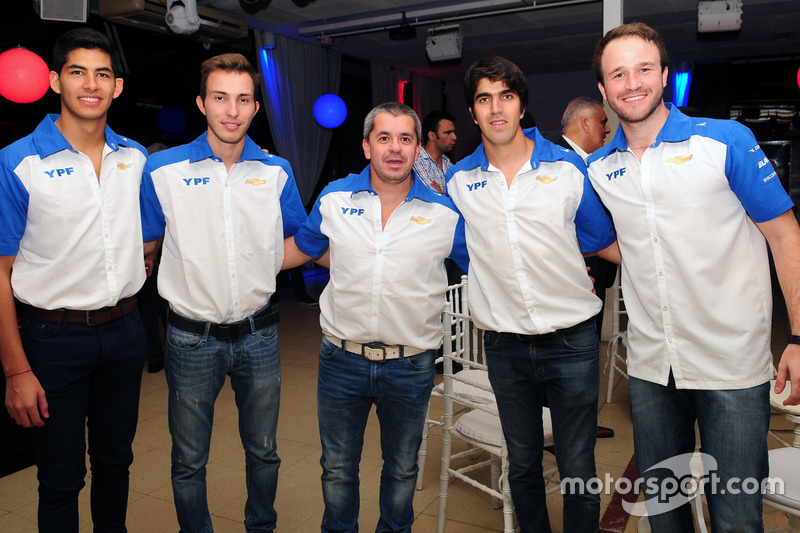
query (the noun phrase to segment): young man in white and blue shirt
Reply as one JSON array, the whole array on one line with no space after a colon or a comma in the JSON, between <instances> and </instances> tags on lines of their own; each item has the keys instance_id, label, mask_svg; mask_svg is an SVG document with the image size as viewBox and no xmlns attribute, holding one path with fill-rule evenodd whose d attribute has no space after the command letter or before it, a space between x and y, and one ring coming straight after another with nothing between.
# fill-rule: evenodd
<instances>
[{"instance_id":1,"label":"young man in white and blue shirt","mask_svg":"<svg viewBox=\"0 0 800 533\"><path fill-rule=\"evenodd\" d=\"M222 54L205 61L201 67L201 85L197 105L208 121L208 129L192 143L156 153L148 159L143 180L143 199L154 189L158 200L145 206L144 212L155 212L159 223L144 229L152 237L165 234L158 281L159 292L169 303L165 372L169 389L168 421L172 440L172 485L179 524L183 533L212 531L205 480L216 397L229 376L239 412L239 429L245 453L248 498L244 508L245 531L262 533L275 530L277 517L274 507L280 460L275 449L281 378L277 331L278 309L269 301L276 289L276 276L283 261L283 240L294 233L306 217L291 169L287 161L263 152L245 133L259 107L256 97L260 80L254 67L241 54Z\"/></svg>"},{"instance_id":2,"label":"young man in white and blue shirt","mask_svg":"<svg viewBox=\"0 0 800 533\"><path fill-rule=\"evenodd\" d=\"M666 47L659 33L643 23L630 23L611 30L597 44L593 64L601 93L621 122L614 139L589 157L588 166L591 182L614 219L622 255L622 286L628 318L627 366L636 458L647 487L661 487L689 473L689 461L695 449L695 425L699 426L705 469L711 482L705 489L713 531L763 531L761 491L742 490L742 482L759 484L768 475L767 438L770 417L769 382L775 375L770 348L772 293L767 245L771 251L788 309L792 335L782 356L775 390L780 393L791 378L790 405L800 402L800 298L800 233L788 195L750 130L735 121L688 117L662 99L668 76ZM686 495L644 492L652 531L685 531L694 529ZM670 477L668 469L650 467L667 460L681 471Z\"/></svg>"},{"instance_id":3,"label":"young man in white and blue shirt","mask_svg":"<svg viewBox=\"0 0 800 533\"><path fill-rule=\"evenodd\" d=\"M143 246L139 191L146 152L140 144L114 133L106 124L108 109L123 89L119 58L107 36L88 28L76 28L61 35L55 43L49 87L61 97L61 115L48 115L31 134L0 151L0 354L6 379L6 408L17 423L32 429L39 484L38 528L40 532L75 533L79 530L78 495L85 484L87 440L92 475L91 498L92 523L97 531L124 531L133 440L137 423L141 377L146 354L145 332L137 309L136 295L145 280L144 253L154 248L154 242ZM19 302L19 330L14 298Z\"/></svg>"},{"instance_id":4,"label":"young man in white and blue shirt","mask_svg":"<svg viewBox=\"0 0 800 533\"><path fill-rule=\"evenodd\" d=\"M417 457L434 376L436 350L442 343L441 316L448 284L444 261L448 256L467 270L463 220L449 199L426 187L412 171L420 146L420 122L413 110L404 104L388 103L375 107L365 119L363 149L370 163L361 173L330 183L319 196L305 224L287 244L285 269L318 256L330 269L331 279L319 299L323 337L319 359L318 411L322 452L322 485L325 508L321 528L322 533L357 532L359 509L359 466L368 414L375 404L381 430L382 471L377 532L410 532L414 519L412 504L418 470Z\"/></svg>"},{"instance_id":5,"label":"young man in white and blue shirt","mask_svg":"<svg viewBox=\"0 0 800 533\"><path fill-rule=\"evenodd\" d=\"M477 327L482 329L489 374L509 454L509 482L521 533L550 532L542 472L543 428L543 396L548 399L552 419L556 458L561 478L581 479L587 486L596 476L594 453L596 438L599 365L599 343L594 318L601 306L586 270L582 253L598 253L618 262L613 227L587 180L584 163L574 152L566 151L543 138L535 127L524 131L519 123L527 107L528 85L518 66L503 58L492 56L478 60L465 75L465 94L475 123L480 127L483 142L475 152L448 170L447 192L466 220L466 240L470 258L469 310ZM585 490L580 494L564 493L563 530L571 532L591 532L599 529L600 497Z\"/></svg>"}]
</instances>

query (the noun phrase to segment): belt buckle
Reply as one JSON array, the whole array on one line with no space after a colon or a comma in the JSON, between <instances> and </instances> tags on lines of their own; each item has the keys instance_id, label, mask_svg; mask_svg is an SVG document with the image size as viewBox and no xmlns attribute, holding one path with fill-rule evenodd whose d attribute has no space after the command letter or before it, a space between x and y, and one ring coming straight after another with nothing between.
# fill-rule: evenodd
<instances>
[{"instance_id":1,"label":"belt buckle","mask_svg":"<svg viewBox=\"0 0 800 533\"><path fill-rule=\"evenodd\" d=\"M386 362L386 347L383 343L377 342L369 342L371 343L362 344L361 354L362 358L368 361L375 362ZM381 357L372 357L368 355L370 349L373 353L377 352Z\"/></svg>"},{"instance_id":2,"label":"belt buckle","mask_svg":"<svg viewBox=\"0 0 800 533\"><path fill-rule=\"evenodd\" d=\"M216 324L216 331L214 337L222 339L231 339L233 336L233 324Z\"/></svg>"},{"instance_id":3,"label":"belt buckle","mask_svg":"<svg viewBox=\"0 0 800 533\"><path fill-rule=\"evenodd\" d=\"M85 323L88 327L89 326L97 325L92 322L92 311L85 311Z\"/></svg>"}]
</instances>

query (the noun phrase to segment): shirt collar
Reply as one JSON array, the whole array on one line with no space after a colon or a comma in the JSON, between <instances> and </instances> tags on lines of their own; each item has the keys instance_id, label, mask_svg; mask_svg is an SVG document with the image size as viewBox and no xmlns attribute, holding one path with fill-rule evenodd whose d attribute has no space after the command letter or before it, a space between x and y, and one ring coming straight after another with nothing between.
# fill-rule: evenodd
<instances>
[{"instance_id":1,"label":"shirt collar","mask_svg":"<svg viewBox=\"0 0 800 533\"><path fill-rule=\"evenodd\" d=\"M208 131L205 131L190 144L190 162L193 163L202 160L212 158L220 159L214 155L207 138ZM266 153L253 141L246 134L244 148L238 162L245 160L267 160L275 156Z\"/></svg>"},{"instance_id":2,"label":"shirt collar","mask_svg":"<svg viewBox=\"0 0 800 533\"><path fill-rule=\"evenodd\" d=\"M37 151L41 158L47 157L57 152L67 149L76 152L55 124L60 115L56 114L48 114L40 123L33 132L33 141ZM134 141L122 136L118 135L106 124L104 133L106 144L114 151L118 150L120 146L131 147L135 147Z\"/></svg>"},{"instance_id":3,"label":"shirt collar","mask_svg":"<svg viewBox=\"0 0 800 533\"><path fill-rule=\"evenodd\" d=\"M431 201L432 197L441 196L423 183L422 180L417 178L416 171L412 169L412 184L408 194L405 200L409 201L414 198L418 198L425 201ZM378 194L372 189L370 179L370 173L371 165L368 164L356 177L352 190L351 197L357 193L366 191L374 195Z\"/></svg>"},{"instance_id":4,"label":"shirt collar","mask_svg":"<svg viewBox=\"0 0 800 533\"><path fill-rule=\"evenodd\" d=\"M538 168L541 161L553 162L565 159L568 152L559 146L547 141L541 134L536 127L523 130L526 138L533 140L535 144L530 161L531 169L534 170ZM484 145L482 142L472 156L477 157L481 168L484 172L489 170L489 163L485 153Z\"/></svg>"},{"instance_id":5,"label":"shirt collar","mask_svg":"<svg viewBox=\"0 0 800 533\"><path fill-rule=\"evenodd\" d=\"M656 147L662 142L678 142L686 140L692 136L694 124L691 118L682 113L673 103L667 102L664 104L669 112L667 119L658 134L655 141L652 146ZM628 146L621 124L617 129L613 140L608 146L611 150L628 151Z\"/></svg>"}]
</instances>

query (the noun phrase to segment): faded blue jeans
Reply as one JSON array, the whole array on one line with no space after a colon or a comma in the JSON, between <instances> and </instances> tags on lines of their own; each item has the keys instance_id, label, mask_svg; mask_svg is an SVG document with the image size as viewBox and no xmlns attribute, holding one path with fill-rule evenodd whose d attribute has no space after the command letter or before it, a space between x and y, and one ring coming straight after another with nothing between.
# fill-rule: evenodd
<instances>
[{"instance_id":1,"label":"faded blue jeans","mask_svg":"<svg viewBox=\"0 0 800 533\"><path fill-rule=\"evenodd\" d=\"M652 482L655 487L668 486L665 480L672 477L669 467L679 475L687 473L688 465L678 464L675 459L664 468L648 470L651 466L678 456L689 457L695 450L695 420L699 426L702 452L711 456L717 467L708 473L709 464L703 463L711 481L703 487L708 503L712 529L715 533L736 532L763 532L762 491L752 492L743 480L755 480L758 484L769 475L767 440L770 418L769 383L746 389L721 390L676 389L672 373L666 386L631 377L628 384L634 435L634 447L640 474L647 482L641 485L646 488ZM660 504L667 504L671 492L661 490L662 494L644 494L653 533L694 531L690 505L684 505L668 512L660 512L668 508L662 505L655 507L656 496L661 496Z\"/></svg>"},{"instance_id":2,"label":"faded blue jeans","mask_svg":"<svg viewBox=\"0 0 800 533\"><path fill-rule=\"evenodd\" d=\"M322 533L353 533L358 531L359 497L359 467L368 415L373 404L377 407L383 463L380 490L380 518L375 531L379 533L398 532L410 533L414 517L412 504L418 471L417 458L435 370L435 350L429 350L414 356L382 362L365 361L360 354L346 352L323 337L320 354L318 380L318 412L322 454L322 488L325 507L321 529Z\"/></svg>"},{"instance_id":3,"label":"faded blue jeans","mask_svg":"<svg viewBox=\"0 0 800 533\"><path fill-rule=\"evenodd\" d=\"M484 331L484 341L490 380L496 399L509 456L509 483L521 533L545 533L551 531L547 509L542 463L543 443L542 402L546 391L552 420L556 460L561 478L581 479L585 485L596 476L594 452L596 437L599 378L599 346L594 317L575 326L542 335L522 335ZM585 490L563 494L563 531L567 533L591 533L599 530L600 497Z\"/></svg>"},{"instance_id":4,"label":"faded blue jeans","mask_svg":"<svg viewBox=\"0 0 800 533\"><path fill-rule=\"evenodd\" d=\"M247 532L272 532L276 526L277 515L274 506L280 461L276 449L276 434L279 407L281 374L276 325L271 325L234 339L218 339L207 334L193 334L169 325L167 333L167 345L165 357L165 369L169 392L168 419L172 442L172 483L178 522L183 533L207 533L213 530L207 502L206 476L215 400L229 375L239 414L239 432L245 452L247 494L244 523Z\"/></svg>"}]
</instances>

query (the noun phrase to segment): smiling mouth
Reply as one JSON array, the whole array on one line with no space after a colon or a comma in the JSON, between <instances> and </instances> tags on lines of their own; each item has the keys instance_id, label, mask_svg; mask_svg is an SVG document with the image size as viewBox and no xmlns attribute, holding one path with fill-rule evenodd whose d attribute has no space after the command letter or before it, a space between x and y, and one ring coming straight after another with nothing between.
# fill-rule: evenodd
<instances>
[{"instance_id":1,"label":"smiling mouth","mask_svg":"<svg viewBox=\"0 0 800 533\"><path fill-rule=\"evenodd\" d=\"M102 100L98 97L79 97L79 100L83 102L92 103L97 103L101 101Z\"/></svg>"},{"instance_id":2,"label":"smiling mouth","mask_svg":"<svg viewBox=\"0 0 800 533\"><path fill-rule=\"evenodd\" d=\"M625 102L636 102L644 99L648 96L645 94L638 94L629 96L621 98Z\"/></svg>"}]
</instances>

